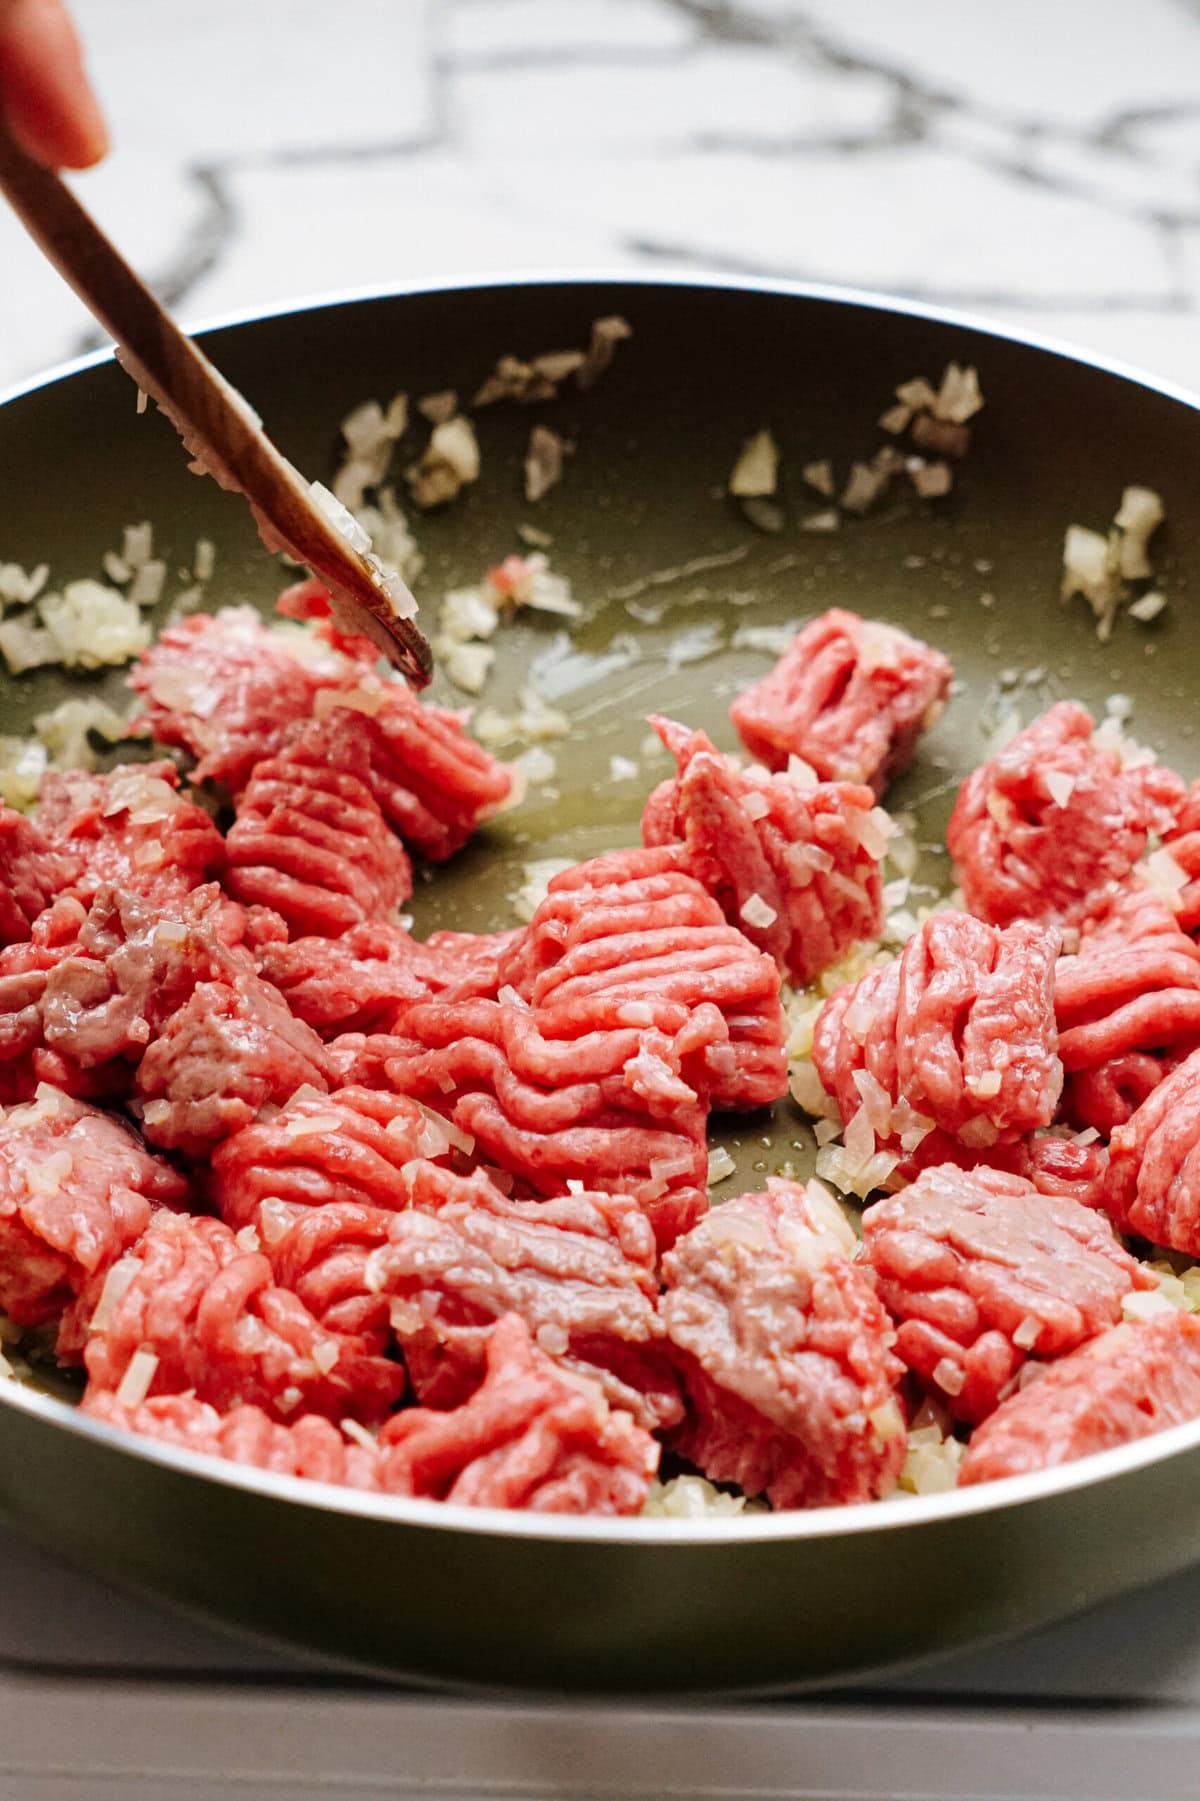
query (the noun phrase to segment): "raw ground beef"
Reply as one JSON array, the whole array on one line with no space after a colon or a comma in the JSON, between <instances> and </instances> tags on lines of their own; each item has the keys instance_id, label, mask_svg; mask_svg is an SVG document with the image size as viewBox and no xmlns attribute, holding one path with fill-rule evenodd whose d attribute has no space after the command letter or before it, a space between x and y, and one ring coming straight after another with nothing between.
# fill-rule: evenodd
<instances>
[{"instance_id":1,"label":"raw ground beef","mask_svg":"<svg viewBox=\"0 0 1200 1801\"><path fill-rule=\"evenodd\" d=\"M278 754L257 763L237 804L237 815L225 841L228 866L224 880L227 891L243 904L267 906L282 917L292 933L334 937L367 920L389 921L412 891L412 868L402 845L389 828L369 787L369 749L359 716L340 711L322 724L307 724L290 733Z\"/></svg>"},{"instance_id":2,"label":"raw ground beef","mask_svg":"<svg viewBox=\"0 0 1200 1801\"><path fill-rule=\"evenodd\" d=\"M1200 929L1200 779L1190 786L1173 825L1164 835L1164 847L1186 879L1178 898L1177 924L1187 933L1194 934Z\"/></svg>"},{"instance_id":3,"label":"raw ground beef","mask_svg":"<svg viewBox=\"0 0 1200 1801\"><path fill-rule=\"evenodd\" d=\"M38 827L15 810L0 802L0 946L28 941L34 921L79 875L82 863L78 853L55 847Z\"/></svg>"},{"instance_id":4,"label":"raw ground beef","mask_svg":"<svg viewBox=\"0 0 1200 1801\"><path fill-rule=\"evenodd\" d=\"M447 930L432 933L424 943L425 952L436 959L444 980L447 999L496 998L503 981L499 970L509 954L524 936L524 927L517 927L492 933L479 934Z\"/></svg>"},{"instance_id":5,"label":"raw ground beef","mask_svg":"<svg viewBox=\"0 0 1200 1801\"><path fill-rule=\"evenodd\" d=\"M129 724L130 735L150 735L161 744L188 751L198 760L192 779L221 781L236 795L245 784L255 763L277 752L288 726L311 717L318 693L342 685L354 667L306 632L288 627L268 627L254 608L242 607L212 615L198 614L164 629L129 674L130 685L142 695L146 709Z\"/></svg>"},{"instance_id":6,"label":"raw ground beef","mask_svg":"<svg viewBox=\"0 0 1200 1801\"><path fill-rule=\"evenodd\" d=\"M1004 1402L973 1436L959 1471L959 1486L1045 1469L1142 1438L1200 1417L1200 1319L1186 1313L1172 1313L1141 1323L1116 1325L1073 1354L1052 1365L1034 1381Z\"/></svg>"},{"instance_id":7,"label":"raw ground beef","mask_svg":"<svg viewBox=\"0 0 1200 1801\"><path fill-rule=\"evenodd\" d=\"M500 963L501 980L532 1005L540 1032L547 1038L568 1040L599 1031L652 1027L674 1037L683 1056L687 1031L697 1030L698 1053L683 1060L685 1079L715 1108L755 1108L779 1099L786 1091L785 1028L775 964L725 921L719 906L693 878L674 869L669 847L616 852L575 866L554 877L525 934Z\"/></svg>"},{"instance_id":8,"label":"raw ground beef","mask_svg":"<svg viewBox=\"0 0 1200 1801\"><path fill-rule=\"evenodd\" d=\"M314 936L266 943L257 950L258 971L284 995L293 1013L328 1040L342 1033L390 1029L409 1004L441 992L452 983L458 970L396 923L370 920L350 928L336 938Z\"/></svg>"},{"instance_id":9,"label":"raw ground beef","mask_svg":"<svg viewBox=\"0 0 1200 1801\"><path fill-rule=\"evenodd\" d=\"M278 1473L365 1490L377 1490L377 1451L348 1438L324 1416L307 1414L285 1425L256 1406L241 1405L224 1414L193 1395L154 1396L135 1407L122 1406L110 1391L89 1392L80 1406L84 1414L120 1430L187 1450Z\"/></svg>"},{"instance_id":10,"label":"raw ground beef","mask_svg":"<svg viewBox=\"0 0 1200 1801\"><path fill-rule=\"evenodd\" d=\"M246 1124L218 1145L212 1156L212 1198L221 1216L234 1230L253 1224L264 1235L258 1212L263 1203L285 1208L354 1203L393 1210L408 1205L409 1187L403 1172L410 1159L441 1154L449 1145L439 1121L429 1119L413 1102L403 1097L350 1086L327 1093L295 1094L278 1114Z\"/></svg>"},{"instance_id":11,"label":"raw ground beef","mask_svg":"<svg viewBox=\"0 0 1200 1801\"><path fill-rule=\"evenodd\" d=\"M183 1207L189 1195L186 1180L161 1159L146 1152L132 1130L119 1121L57 1091L43 1087L33 1103L5 1109L0 1120L0 1309L19 1325L35 1325L58 1319L89 1278L100 1277L146 1228L155 1207ZM71 1331L64 1332L61 1347L65 1353L77 1348Z\"/></svg>"},{"instance_id":12,"label":"raw ground beef","mask_svg":"<svg viewBox=\"0 0 1200 1801\"><path fill-rule=\"evenodd\" d=\"M105 775L79 771L48 771L41 783L38 826L62 853L83 857L83 867L74 881L60 890L88 905L101 887L109 883L167 909L222 870L226 846L210 815L178 793L178 773L173 762L124 765Z\"/></svg>"},{"instance_id":13,"label":"raw ground beef","mask_svg":"<svg viewBox=\"0 0 1200 1801\"><path fill-rule=\"evenodd\" d=\"M1156 1276L1124 1250L1104 1216L1072 1200L1050 1198L1021 1177L981 1167L967 1173L951 1165L924 1170L909 1187L868 1207L863 1215L863 1265L873 1273L881 1300L897 1323L896 1353L957 1418L974 1423L988 1416L1002 1400L1029 1359L1059 1358L1121 1319L1122 1300L1134 1290L1156 1288Z\"/></svg>"},{"instance_id":14,"label":"raw ground beef","mask_svg":"<svg viewBox=\"0 0 1200 1801\"><path fill-rule=\"evenodd\" d=\"M812 1061L846 1121L825 1159L849 1182L911 1183L865 1212L863 1252L829 1192L781 1178L709 1212L708 1115L782 1100L788 1078L780 976L807 986L882 930L881 862L892 826L874 798L907 764L949 691L950 664L905 633L836 610L813 622L732 712L745 743L770 769L720 755L705 734L654 716L678 769L646 802L643 844L558 873L527 928L413 939L395 914L412 887L408 847L436 863L511 798L512 773L467 735L465 716L425 706L380 667L373 646L333 627L271 629L244 608L170 627L133 673L147 729L229 790L237 818L225 838L167 762L47 776L37 825L0 806L0 1310L22 1328L58 1323L59 1358L86 1364L91 1417L226 1459L383 1493L554 1511L638 1512L664 1442L707 1474L781 1508L873 1499L894 1488L908 1448L903 1401L922 1387L975 1432L963 1480L1062 1459L1200 1412L1200 1321L1115 1325L1136 1290L1157 1308L1156 1273L1124 1252L1110 1224L1200 1258L1200 944L1200 795L1077 706L1059 705L963 784L950 835L971 914L934 914L894 959L828 999L816 1020ZM303 583L284 604L311 617L324 597ZM145 1149L120 1109L183 1165Z\"/></svg>"},{"instance_id":15,"label":"raw ground beef","mask_svg":"<svg viewBox=\"0 0 1200 1801\"><path fill-rule=\"evenodd\" d=\"M1059 1052L1066 1074L1062 1115L1075 1126L1095 1129L1107 1138L1183 1058L1200 1045L1200 947L1180 929L1164 898L1149 889L1135 888L1117 896L1094 927L1083 928L1078 955L1061 958L1056 969L1055 1007L1059 1030Z\"/></svg>"},{"instance_id":16,"label":"raw ground beef","mask_svg":"<svg viewBox=\"0 0 1200 1801\"><path fill-rule=\"evenodd\" d=\"M369 745L371 789L387 821L412 849L431 862L443 861L463 845L478 824L503 806L512 791L512 772L469 736L465 727L466 715L420 703L403 682L365 674L335 697L323 697L316 716L329 718L335 706L353 707L363 720Z\"/></svg>"},{"instance_id":17,"label":"raw ground beef","mask_svg":"<svg viewBox=\"0 0 1200 1801\"><path fill-rule=\"evenodd\" d=\"M766 677L739 695L730 709L731 718L749 753L773 770L783 769L793 754L811 766L821 780L869 784L877 796L911 763L920 734L933 723L943 707L954 671L943 654L894 627L835 607L805 626Z\"/></svg>"},{"instance_id":18,"label":"raw ground beef","mask_svg":"<svg viewBox=\"0 0 1200 1801\"><path fill-rule=\"evenodd\" d=\"M1094 739L1092 717L1074 702L1056 704L963 782L948 830L947 842L969 911L1002 927L1020 918L1075 927L1104 907L1114 885L1123 883L1146 849L1149 834L1169 832L1184 800L1181 779L1143 754L1124 760L1120 749Z\"/></svg>"},{"instance_id":19,"label":"raw ground beef","mask_svg":"<svg viewBox=\"0 0 1200 1801\"><path fill-rule=\"evenodd\" d=\"M381 1349L392 1341L387 1300L369 1287L366 1275L370 1255L387 1241L392 1215L383 1208L351 1202L331 1202L317 1206L305 1206L269 1199L258 1207L254 1230L279 1286L294 1293L328 1331L369 1336Z\"/></svg>"},{"instance_id":20,"label":"raw ground beef","mask_svg":"<svg viewBox=\"0 0 1200 1801\"><path fill-rule=\"evenodd\" d=\"M909 1155L920 1146L931 1122L971 1151L979 1151L1051 1123L1062 1085L1053 1002L1054 967L1060 941L1056 931L1020 922L1000 931L964 914L936 913L913 936L897 959L835 994L822 1009L814 1029L813 1060L823 1085L836 1099L847 1125L861 1107L878 1140ZM929 1161L934 1145L924 1143L923 1160Z\"/></svg>"},{"instance_id":21,"label":"raw ground beef","mask_svg":"<svg viewBox=\"0 0 1200 1801\"><path fill-rule=\"evenodd\" d=\"M1103 1186L1107 1176L1108 1149L1102 1142L1081 1140L1073 1135L1063 1136L1059 1127L1049 1133L1036 1135L1022 1146L1014 1147L1021 1154L1014 1159L1014 1173L1024 1174L1044 1195L1071 1197L1087 1207L1101 1208Z\"/></svg>"},{"instance_id":22,"label":"raw ground beef","mask_svg":"<svg viewBox=\"0 0 1200 1801\"><path fill-rule=\"evenodd\" d=\"M703 732L693 732L659 715L649 721L679 764L678 776L653 790L642 816L642 836L646 846L670 845L676 852L676 867L693 876L720 905L727 920L774 960L783 976L799 987L807 984L860 940L879 938L883 922L880 862L891 823L875 812L872 790L844 783L818 783L804 788L786 775L746 774L733 759L720 755Z\"/></svg>"},{"instance_id":23,"label":"raw ground beef","mask_svg":"<svg viewBox=\"0 0 1200 1801\"><path fill-rule=\"evenodd\" d=\"M149 1351L156 1359L147 1393L171 1395L191 1391L223 1412L242 1404L260 1406L281 1419L299 1410L369 1421L381 1420L398 1401L404 1383L401 1366L384 1358L378 1339L331 1332L319 1323L295 1294L276 1285L268 1258L245 1248L221 1221L159 1211L112 1271L87 1283L77 1305L80 1318L89 1324L83 1355L91 1390L117 1394L136 1353Z\"/></svg>"},{"instance_id":24,"label":"raw ground beef","mask_svg":"<svg viewBox=\"0 0 1200 1801\"><path fill-rule=\"evenodd\" d=\"M484 1378L474 1394L451 1412L412 1407L395 1414L379 1434L380 1485L386 1492L432 1498L460 1504L570 1513L629 1514L640 1512L659 1461L659 1444L623 1411L610 1409L597 1385L559 1369L534 1343L523 1320L508 1314L487 1335Z\"/></svg>"},{"instance_id":25,"label":"raw ground beef","mask_svg":"<svg viewBox=\"0 0 1200 1801\"><path fill-rule=\"evenodd\" d=\"M1195 1051L1154 1088L1125 1123L1113 1130L1101 1202L1120 1231L1138 1234L1152 1242L1194 1255L1200 1254L1200 1051Z\"/></svg>"},{"instance_id":26,"label":"raw ground beef","mask_svg":"<svg viewBox=\"0 0 1200 1801\"><path fill-rule=\"evenodd\" d=\"M55 940L40 1006L45 1047L75 1071L102 1072L106 1065L113 1092L128 1094L138 1062L171 1015L185 1004L200 981L256 982L252 960L228 940L239 929L217 887L200 887L165 911L146 898L109 886L100 886L86 914L79 902L62 902L38 922L37 939Z\"/></svg>"},{"instance_id":27,"label":"raw ground beef","mask_svg":"<svg viewBox=\"0 0 1200 1801\"><path fill-rule=\"evenodd\" d=\"M255 975L233 984L224 980L197 984L186 1003L171 1015L142 1058L135 1078L143 1130L152 1143L199 1157L222 1139L255 1120L266 1103L282 1104L305 1085L323 1091L337 1084L335 1063L312 1029L292 1015L281 995Z\"/></svg>"},{"instance_id":28,"label":"raw ground beef","mask_svg":"<svg viewBox=\"0 0 1200 1801\"><path fill-rule=\"evenodd\" d=\"M345 631L333 617L333 605L329 591L318 578L309 577L291 585L281 592L275 601L275 611L284 618L313 624L315 637L356 662L372 667L379 661L379 650L373 639L363 634Z\"/></svg>"},{"instance_id":29,"label":"raw ground beef","mask_svg":"<svg viewBox=\"0 0 1200 1801\"><path fill-rule=\"evenodd\" d=\"M903 1367L893 1353L894 1330L867 1276L851 1262L853 1232L828 1193L776 1178L765 1193L738 1197L716 1208L663 1259L662 1317L678 1357L688 1397L689 1416L671 1444L713 1480L737 1482L749 1495L764 1495L781 1508L875 1499L894 1488L906 1452L905 1423L896 1388Z\"/></svg>"},{"instance_id":30,"label":"raw ground beef","mask_svg":"<svg viewBox=\"0 0 1200 1801\"><path fill-rule=\"evenodd\" d=\"M511 791L511 773L469 737L459 714L421 705L401 680L379 677L371 667L344 656L304 629L266 626L252 608L240 608L194 617L166 629L136 665L129 679L148 704L129 727L131 733L150 733L158 742L189 751L198 759L192 779L221 781L237 796L250 778L254 764L279 753L291 727L314 718L328 724L335 713L346 708L361 720L369 745L370 787L388 822L416 851L438 861L460 847L480 820L502 804Z\"/></svg>"},{"instance_id":31,"label":"raw ground beef","mask_svg":"<svg viewBox=\"0 0 1200 1801\"><path fill-rule=\"evenodd\" d=\"M411 1095L450 1120L471 1154L516 1177L528 1190L550 1196L562 1194L573 1180L593 1189L632 1194L644 1209L663 1247L694 1223L707 1206L707 1108L681 1076L671 1037L648 1028L598 1029L569 1040L545 1040L536 1012L519 1003L479 1001L416 1004L405 1014L405 1037L385 1038L372 1059L369 1039L359 1061L376 1062L391 1089ZM685 1009L678 1030L689 1024Z\"/></svg>"},{"instance_id":32,"label":"raw ground beef","mask_svg":"<svg viewBox=\"0 0 1200 1801\"><path fill-rule=\"evenodd\" d=\"M664 1330L657 1314L656 1246L653 1233L637 1202L628 1196L579 1192L543 1202L508 1198L481 1170L463 1178L430 1163L416 1163L407 1171L413 1207L391 1218L388 1242L370 1257L368 1285L388 1298L391 1319L417 1399L441 1410L458 1404L478 1386L489 1329L505 1312L520 1315L541 1350L562 1367L595 1380L613 1405L623 1407L649 1430L675 1425L682 1416L679 1388L664 1348Z\"/></svg>"}]
</instances>

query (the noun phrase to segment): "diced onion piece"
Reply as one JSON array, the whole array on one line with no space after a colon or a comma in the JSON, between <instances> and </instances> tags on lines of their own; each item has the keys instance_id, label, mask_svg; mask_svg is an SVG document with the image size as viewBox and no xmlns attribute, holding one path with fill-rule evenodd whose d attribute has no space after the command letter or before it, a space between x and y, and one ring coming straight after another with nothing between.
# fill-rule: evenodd
<instances>
[{"instance_id":1,"label":"diced onion piece","mask_svg":"<svg viewBox=\"0 0 1200 1801\"><path fill-rule=\"evenodd\" d=\"M133 1256L124 1256L111 1265L106 1274L99 1298L89 1323L88 1330L95 1333L107 1331L116 1308L141 1267L140 1259Z\"/></svg>"},{"instance_id":2,"label":"diced onion piece","mask_svg":"<svg viewBox=\"0 0 1200 1801\"><path fill-rule=\"evenodd\" d=\"M144 1346L133 1352L114 1397L120 1407L132 1409L139 1407L145 1400L152 1384L160 1361L158 1355Z\"/></svg>"},{"instance_id":3,"label":"diced onion piece","mask_svg":"<svg viewBox=\"0 0 1200 1801\"><path fill-rule=\"evenodd\" d=\"M786 774L787 780L795 787L806 790L816 787L819 780L816 770L805 760L792 752L788 759Z\"/></svg>"},{"instance_id":4,"label":"diced onion piece","mask_svg":"<svg viewBox=\"0 0 1200 1801\"><path fill-rule=\"evenodd\" d=\"M1140 623L1147 623L1158 617L1165 609L1167 605L1166 597L1159 591L1151 591L1144 594L1130 604L1127 612Z\"/></svg>"},{"instance_id":5,"label":"diced onion piece","mask_svg":"<svg viewBox=\"0 0 1200 1801\"><path fill-rule=\"evenodd\" d=\"M779 452L771 431L763 429L746 441L730 476L728 486L730 494L741 498L768 497L774 494L777 487Z\"/></svg>"},{"instance_id":6,"label":"diced onion piece","mask_svg":"<svg viewBox=\"0 0 1200 1801\"><path fill-rule=\"evenodd\" d=\"M933 1382L947 1394L954 1396L960 1393L965 1385L966 1375L961 1365L953 1362L948 1358L941 1358L934 1367L932 1374Z\"/></svg>"},{"instance_id":7,"label":"diced onion piece","mask_svg":"<svg viewBox=\"0 0 1200 1801\"><path fill-rule=\"evenodd\" d=\"M475 1140L473 1136L465 1132L453 1122L420 1101L414 1102L435 1130L440 1129L445 1135L450 1145L466 1156L471 1156L475 1147Z\"/></svg>"},{"instance_id":8,"label":"diced onion piece","mask_svg":"<svg viewBox=\"0 0 1200 1801\"><path fill-rule=\"evenodd\" d=\"M984 402L975 368L971 366L962 367L951 361L944 371L940 388L931 408L936 418L962 425L982 409Z\"/></svg>"},{"instance_id":9,"label":"diced onion piece","mask_svg":"<svg viewBox=\"0 0 1200 1801\"><path fill-rule=\"evenodd\" d=\"M1122 1301L1122 1315L1124 1319L1141 1322L1176 1311L1170 1300L1158 1289L1146 1291L1137 1291L1127 1294Z\"/></svg>"},{"instance_id":10,"label":"diced onion piece","mask_svg":"<svg viewBox=\"0 0 1200 1801\"><path fill-rule=\"evenodd\" d=\"M1064 808L1070 800L1076 785L1076 779L1062 771L1050 770L1045 775L1045 785L1055 805L1060 808Z\"/></svg>"},{"instance_id":11,"label":"diced onion piece","mask_svg":"<svg viewBox=\"0 0 1200 1801\"><path fill-rule=\"evenodd\" d=\"M707 1180L709 1186L719 1184L735 1172L736 1166L733 1158L726 1147L718 1146L709 1151L708 1157Z\"/></svg>"},{"instance_id":12,"label":"diced onion piece","mask_svg":"<svg viewBox=\"0 0 1200 1801\"><path fill-rule=\"evenodd\" d=\"M739 910L740 917L751 927L765 931L776 922L779 914L759 894L754 893L743 902Z\"/></svg>"},{"instance_id":13,"label":"diced onion piece","mask_svg":"<svg viewBox=\"0 0 1200 1801\"><path fill-rule=\"evenodd\" d=\"M1175 860L1167 847L1160 847L1149 855L1138 868L1138 873L1147 884L1161 893L1173 905L1177 904L1179 895L1188 884L1190 878Z\"/></svg>"},{"instance_id":14,"label":"diced onion piece","mask_svg":"<svg viewBox=\"0 0 1200 1801\"><path fill-rule=\"evenodd\" d=\"M74 1160L70 1152L63 1150L51 1155L39 1163L31 1164L25 1172L25 1182L29 1193L44 1197L50 1197L58 1194L74 1170Z\"/></svg>"}]
</instances>

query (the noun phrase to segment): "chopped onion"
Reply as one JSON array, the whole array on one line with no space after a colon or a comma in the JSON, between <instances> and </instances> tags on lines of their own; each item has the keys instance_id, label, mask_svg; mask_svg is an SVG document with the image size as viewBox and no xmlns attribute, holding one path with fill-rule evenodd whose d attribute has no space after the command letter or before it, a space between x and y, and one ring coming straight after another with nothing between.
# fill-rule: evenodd
<instances>
[{"instance_id":1,"label":"chopped onion","mask_svg":"<svg viewBox=\"0 0 1200 1801\"><path fill-rule=\"evenodd\" d=\"M145 1402L160 1362L157 1354L143 1347L133 1353L116 1391L115 1398L118 1405L124 1408L135 1409Z\"/></svg>"},{"instance_id":2,"label":"chopped onion","mask_svg":"<svg viewBox=\"0 0 1200 1801\"><path fill-rule=\"evenodd\" d=\"M774 494L777 486L779 454L778 448L771 431L763 429L745 442L729 479L728 488L731 495L742 498L768 497Z\"/></svg>"},{"instance_id":3,"label":"chopped onion","mask_svg":"<svg viewBox=\"0 0 1200 1801\"><path fill-rule=\"evenodd\" d=\"M953 1362L948 1358L942 1358L936 1364L932 1372L932 1378L935 1384L947 1394L955 1396L961 1393L966 1381L966 1374L961 1365Z\"/></svg>"},{"instance_id":4,"label":"chopped onion","mask_svg":"<svg viewBox=\"0 0 1200 1801\"><path fill-rule=\"evenodd\" d=\"M707 1181L709 1186L719 1184L735 1172L736 1166L734 1160L726 1147L719 1146L710 1150L708 1156Z\"/></svg>"},{"instance_id":5,"label":"chopped onion","mask_svg":"<svg viewBox=\"0 0 1200 1801\"><path fill-rule=\"evenodd\" d=\"M749 926L762 930L766 930L775 923L778 917L777 911L768 905L759 894L754 893L743 902L739 910L740 916Z\"/></svg>"},{"instance_id":6,"label":"chopped onion","mask_svg":"<svg viewBox=\"0 0 1200 1801\"><path fill-rule=\"evenodd\" d=\"M88 1326L89 1332L96 1333L106 1331L110 1325L115 1309L141 1268L140 1258L126 1255L112 1264L106 1274L98 1301Z\"/></svg>"}]
</instances>

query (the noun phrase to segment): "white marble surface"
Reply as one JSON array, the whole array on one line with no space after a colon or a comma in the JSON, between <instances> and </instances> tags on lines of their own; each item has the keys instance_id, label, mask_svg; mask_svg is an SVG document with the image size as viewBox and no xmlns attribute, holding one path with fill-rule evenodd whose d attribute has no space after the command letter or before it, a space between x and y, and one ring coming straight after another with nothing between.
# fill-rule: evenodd
<instances>
[{"instance_id":1,"label":"white marble surface","mask_svg":"<svg viewBox=\"0 0 1200 1801\"><path fill-rule=\"evenodd\" d=\"M118 148L79 188L121 245L185 317L194 320L346 287L514 269L693 266L866 285L962 306L1131 361L1200 390L1200 0L696 0L74 0ZM6 214L0 213L0 387L96 342L88 320Z\"/></svg>"}]
</instances>

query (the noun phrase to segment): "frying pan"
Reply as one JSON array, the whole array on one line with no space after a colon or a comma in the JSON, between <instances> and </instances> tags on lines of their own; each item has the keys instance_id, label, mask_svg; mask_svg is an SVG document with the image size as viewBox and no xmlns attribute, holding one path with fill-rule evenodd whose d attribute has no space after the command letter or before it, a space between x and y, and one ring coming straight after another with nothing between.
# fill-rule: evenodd
<instances>
[{"instance_id":1,"label":"frying pan","mask_svg":"<svg viewBox=\"0 0 1200 1801\"><path fill-rule=\"evenodd\" d=\"M1057 698L1075 696L1101 714L1114 691L1133 702L1133 731L1189 776L1195 772L1198 679L1189 613L1200 564L1200 418L1188 397L1046 346L1014 340L954 316L843 293L707 281L542 280L338 300L213 329L205 345L301 469L329 477L341 418L361 399L455 387L468 397L499 356L583 344L595 316L623 313L635 332L597 388L536 410L502 406L478 413L484 474L451 509L418 520L426 597L468 582L519 545L516 524L535 522L588 612L568 642L552 619L507 626L485 701L505 710L532 670L575 727L554 749L558 772L417 892L416 930L508 924L527 859L580 858L635 840L642 798L667 769L644 749L646 710L676 714L733 749L727 702L770 658L734 640L740 626L780 625L839 603L931 638L951 655L962 687L888 805L917 811L922 841L940 839L958 778L984 755L998 716L1014 704L1026 720ZM684 1693L783 1690L857 1674L1039 1624L1181 1568L1200 1551L1200 1422L1055 1471L945 1495L820 1511L692 1521L553 1519L364 1496L239 1468L119 1436L52 1396L0 1383L0 1512L42 1545L120 1585L320 1658L404 1679L559 1691ZM188 564L198 536L219 546L208 604L271 603L281 581L238 506L187 473L167 425L136 413L128 380L102 355L10 395L0 409L1 550L28 565L48 557L57 581L93 573L126 522L149 518L171 567ZM802 465L829 456L841 472L881 442L876 422L898 381L953 360L978 366L987 404L953 496L935 505L901 497L827 535L798 528L821 501L801 486ZM1063 530L1072 520L1104 528L1129 482L1156 487L1168 514L1155 551L1170 607L1151 627L1123 619L1105 647L1082 602L1058 602ZM738 1168L719 1193L754 1187L785 1161L809 1169L814 1143L794 1107L719 1125ZM784 531L759 534L720 495L742 440L769 424L783 452ZM534 509L521 498L521 459L533 416L576 444L562 485ZM6 732L20 729L77 682L46 670L1 687ZM612 755L636 759L639 779L610 779ZM925 879L948 888L944 856L929 855ZM119 673L86 684L119 692Z\"/></svg>"}]
</instances>

